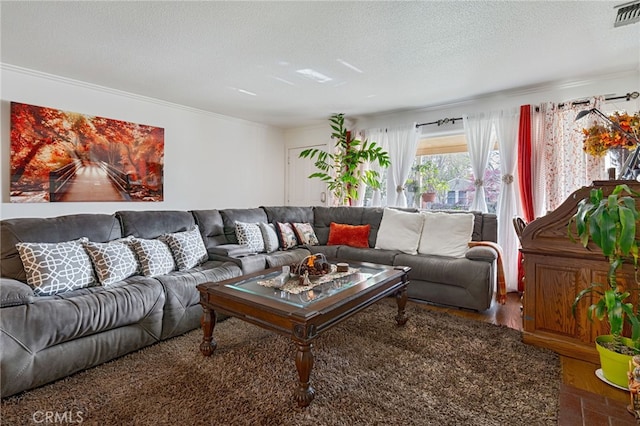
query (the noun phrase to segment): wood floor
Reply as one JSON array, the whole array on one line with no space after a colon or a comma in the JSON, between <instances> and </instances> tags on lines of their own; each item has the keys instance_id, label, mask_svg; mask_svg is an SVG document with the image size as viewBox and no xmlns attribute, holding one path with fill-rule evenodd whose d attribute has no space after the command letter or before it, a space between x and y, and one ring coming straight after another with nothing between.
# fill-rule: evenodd
<instances>
[{"instance_id":1,"label":"wood floor","mask_svg":"<svg viewBox=\"0 0 640 426\"><path fill-rule=\"evenodd\" d=\"M629 400L628 392L617 389L599 380L595 375L595 370L600 366L568 357L561 356L562 384L560 402L560 416L558 424L602 424L588 420L587 411L580 406L596 406L594 401L599 400L602 406L594 414L603 415L609 419L605 424L624 424L613 420L619 418L634 424L633 417L627 413L625 408ZM426 309L441 311L471 319L506 326L518 330L522 330L521 306L520 296L516 293L508 293L506 305L501 305L494 301L490 309L480 313L473 311L455 308L440 307L414 301L418 305ZM576 416L576 412L581 413L582 418ZM572 403L565 406L566 401ZM562 420L569 418L569 422Z\"/></svg>"}]
</instances>

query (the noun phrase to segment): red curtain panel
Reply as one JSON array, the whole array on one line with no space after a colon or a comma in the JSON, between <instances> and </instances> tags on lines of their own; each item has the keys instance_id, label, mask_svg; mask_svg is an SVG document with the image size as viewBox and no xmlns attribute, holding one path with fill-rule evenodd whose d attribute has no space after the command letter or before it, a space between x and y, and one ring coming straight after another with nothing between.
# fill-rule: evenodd
<instances>
[{"instance_id":1,"label":"red curtain panel","mask_svg":"<svg viewBox=\"0 0 640 426\"><path fill-rule=\"evenodd\" d=\"M520 108L520 117L518 141L518 171L520 195L524 220L528 223L534 219L531 161L531 105L522 105ZM518 291L524 291L524 271L520 252L518 257Z\"/></svg>"}]
</instances>

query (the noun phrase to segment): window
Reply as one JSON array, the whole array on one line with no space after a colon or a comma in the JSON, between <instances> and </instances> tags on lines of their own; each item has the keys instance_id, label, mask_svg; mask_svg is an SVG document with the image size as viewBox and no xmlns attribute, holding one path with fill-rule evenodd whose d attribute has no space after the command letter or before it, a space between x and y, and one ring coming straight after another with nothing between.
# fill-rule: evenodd
<instances>
[{"instance_id":1,"label":"window","mask_svg":"<svg viewBox=\"0 0 640 426\"><path fill-rule=\"evenodd\" d=\"M437 210L449 209L460 210L468 210L475 195L474 180L465 136L461 134L443 137L425 138L419 142L415 160L406 185L408 203L409 207L413 207ZM497 148L491 152L484 178L486 200L489 212L495 213L500 189L500 157Z\"/></svg>"}]
</instances>

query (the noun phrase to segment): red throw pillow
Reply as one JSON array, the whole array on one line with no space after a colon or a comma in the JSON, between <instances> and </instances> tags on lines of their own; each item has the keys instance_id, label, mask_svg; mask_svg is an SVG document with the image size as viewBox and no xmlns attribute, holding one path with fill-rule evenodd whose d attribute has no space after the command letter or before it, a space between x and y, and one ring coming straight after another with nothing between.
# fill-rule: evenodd
<instances>
[{"instance_id":1,"label":"red throw pillow","mask_svg":"<svg viewBox=\"0 0 640 426\"><path fill-rule=\"evenodd\" d=\"M369 224L365 225L354 225L342 224L331 222L327 245L345 245L362 248L369 248L369 244L368 240L371 226Z\"/></svg>"}]
</instances>

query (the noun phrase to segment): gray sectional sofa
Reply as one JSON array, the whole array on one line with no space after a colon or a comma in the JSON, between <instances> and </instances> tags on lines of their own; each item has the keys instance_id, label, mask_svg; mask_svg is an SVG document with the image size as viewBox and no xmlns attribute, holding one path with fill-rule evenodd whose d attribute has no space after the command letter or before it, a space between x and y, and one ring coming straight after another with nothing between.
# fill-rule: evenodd
<instances>
[{"instance_id":1,"label":"gray sectional sofa","mask_svg":"<svg viewBox=\"0 0 640 426\"><path fill-rule=\"evenodd\" d=\"M490 247L471 247L463 258L405 254L397 251L374 249L383 213L383 208L333 207L283 207L238 209L179 211L120 211L113 214L83 214L46 218L26 218L8 219L0 221L0 368L1 396L6 397L56 380L198 327L201 314L196 284L220 281L271 267L295 263L312 253L324 253L327 257L411 267L409 297L419 300L482 311L490 307L495 289L497 273L497 252ZM208 259L191 269L150 277L134 275L107 287L97 285L48 296L37 296L26 282L25 270L16 247L19 242L59 243L85 237L94 242L107 242L129 236L152 240L164 234L186 231L198 227L208 253ZM235 232L235 221L252 223L297 222L312 224L320 244L269 253L233 253L238 242ZM357 248L344 245L327 245L331 222L353 225L370 224L369 248ZM475 213L473 240L495 242L497 238L496 215Z\"/></svg>"}]
</instances>

